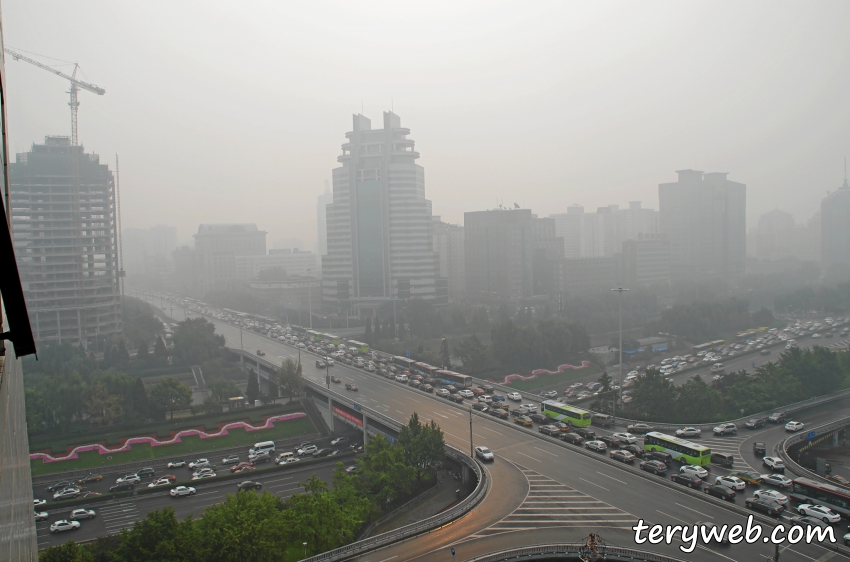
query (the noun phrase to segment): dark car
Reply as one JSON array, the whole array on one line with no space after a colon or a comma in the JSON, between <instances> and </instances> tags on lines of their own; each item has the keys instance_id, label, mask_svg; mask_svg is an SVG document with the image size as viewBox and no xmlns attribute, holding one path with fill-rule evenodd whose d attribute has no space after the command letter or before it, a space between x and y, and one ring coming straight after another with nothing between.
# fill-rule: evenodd
<instances>
[{"instance_id":1,"label":"dark car","mask_svg":"<svg viewBox=\"0 0 850 562\"><path fill-rule=\"evenodd\" d=\"M661 451L650 451L645 454L645 458L662 462L666 465L670 465L673 461L673 457L668 453Z\"/></svg>"},{"instance_id":2,"label":"dark car","mask_svg":"<svg viewBox=\"0 0 850 562\"><path fill-rule=\"evenodd\" d=\"M710 457L711 463L716 464L729 468L733 467L734 463L734 456L729 454L716 452L712 452Z\"/></svg>"},{"instance_id":3,"label":"dark car","mask_svg":"<svg viewBox=\"0 0 850 562\"><path fill-rule=\"evenodd\" d=\"M778 412L771 414L768 419L771 423L773 423L777 424L782 422L785 421L786 417L786 413L784 412Z\"/></svg>"},{"instance_id":4,"label":"dark car","mask_svg":"<svg viewBox=\"0 0 850 562\"><path fill-rule=\"evenodd\" d=\"M597 438L606 444L610 448L618 448L622 443L620 440L612 436L601 436Z\"/></svg>"},{"instance_id":5,"label":"dark car","mask_svg":"<svg viewBox=\"0 0 850 562\"><path fill-rule=\"evenodd\" d=\"M525 416L529 414L529 412L526 408L522 407L511 410L510 412L512 416L517 417L521 416Z\"/></svg>"},{"instance_id":6,"label":"dark car","mask_svg":"<svg viewBox=\"0 0 850 562\"><path fill-rule=\"evenodd\" d=\"M771 516L779 516L785 507L774 501L764 498L758 498L752 497L745 500L745 504L748 508L765 513Z\"/></svg>"},{"instance_id":7,"label":"dark car","mask_svg":"<svg viewBox=\"0 0 850 562\"><path fill-rule=\"evenodd\" d=\"M55 483L47 488L47 492L56 492L63 489L71 487L78 487L76 482L65 481L63 482Z\"/></svg>"},{"instance_id":8,"label":"dark car","mask_svg":"<svg viewBox=\"0 0 850 562\"><path fill-rule=\"evenodd\" d=\"M488 394L492 394L495 390L493 386L489 385L480 385L480 388L485 391L484 392Z\"/></svg>"},{"instance_id":9,"label":"dark car","mask_svg":"<svg viewBox=\"0 0 850 562\"><path fill-rule=\"evenodd\" d=\"M751 429L756 429L764 427L766 423L766 418L754 418L749 420L744 424L746 428Z\"/></svg>"},{"instance_id":10,"label":"dark car","mask_svg":"<svg viewBox=\"0 0 850 562\"><path fill-rule=\"evenodd\" d=\"M319 458L329 456L333 451L333 449L329 448L321 448L323 449L319 449L311 455L315 458Z\"/></svg>"},{"instance_id":11,"label":"dark car","mask_svg":"<svg viewBox=\"0 0 850 562\"><path fill-rule=\"evenodd\" d=\"M733 501L736 496L736 492L730 488L725 486L717 485L709 485L704 488L705 493L728 501Z\"/></svg>"},{"instance_id":12,"label":"dark car","mask_svg":"<svg viewBox=\"0 0 850 562\"><path fill-rule=\"evenodd\" d=\"M487 413L494 417L496 417L503 420L507 420L510 416L506 410L496 407L487 412Z\"/></svg>"},{"instance_id":13,"label":"dark car","mask_svg":"<svg viewBox=\"0 0 850 562\"><path fill-rule=\"evenodd\" d=\"M459 391L458 390L454 385L448 385L444 387L444 388L449 391L450 394L455 394Z\"/></svg>"},{"instance_id":14,"label":"dark car","mask_svg":"<svg viewBox=\"0 0 850 562\"><path fill-rule=\"evenodd\" d=\"M639 423L627 426L628 432L635 434L644 434L649 432L654 431L655 428L647 424L643 423Z\"/></svg>"},{"instance_id":15,"label":"dark car","mask_svg":"<svg viewBox=\"0 0 850 562\"><path fill-rule=\"evenodd\" d=\"M243 481L237 485L237 490L258 490L262 488L262 484L258 482L252 481Z\"/></svg>"},{"instance_id":16,"label":"dark car","mask_svg":"<svg viewBox=\"0 0 850 562\"><path fill-rule=\"evenodd\" d=\"M473 404L472 408L477 411L485 412L489 410L488 406L484 403L480 402L475 402L477 403Z\"/></svg>"},{"instance_id":17,"label":"dark car","mask_svg":"<svg viewBox=\"0 0 850 562\"><path fill-rule=\"evenodd\" d=\"M699 477L694 474L682 473L676 473L671 476L671 480L674 482L689 486L690 487L695 489L699 489L702 485L702 481Z\"/></svg>"},{"instance_id":18,"label":"dark car","mask_svg":"<svg viewBox=\"0 0 850 562\"><path fill-rule=\"evenodd\" d=\"M798 515L789 518L789 522L790 526L802 526L800 527L813 526L817 527L828 528L832 526L830 524L814 517L810 516L802 516Z\"/></svg>"},{"instance_id":19,"label":"dark car","mask_svg":"<svg viewBox=\"0 0 850 562\"><path fill-rule=\"evenodd\" d=\"M551 420L546 416L542 414L536 413L538 414L532 414L529 416L533 422L538 423L546 423Z\"/></svg>"},{"instance_id":20,"label":"dark car","mask_svg":"<svg viewBox=\"0 0 850 562\"><path fill-rule=\"evenodd\" d=\"M633 463L636 457L631 453L627 451L623 450L616 450L611 452L610 457L615 460L618 460L624 463Z\"/></svg>"},{"instance_id":21,"label":"dark car","mask_svg":"<svg viewBox=\"0 0 850 562\"><path fill-rule=\"evenodd\" d=\"M420 389L425 391L426 392L432 393L434 391L434 387L430 384L421 384Z\"/></svg>"},{"instance_id":22,"label":"dark car","mask_svg":"<svg viewBox=\"0 0 850 562\"><path fill-rule=\"evenodd\" d=\"M584 441L584 438L576 433L572 432L567 433L562 433L561 437L564 441L576 445L582 445Z\"/></svg>"},{"instance_id":23,"label":"dark car","mask_svg":"<svg viewBox=\"0 0 850 562\"><path fill-rule=\"evenodd\" d=\"M659 461L655 460L647 460L640 463L640 469L657 475L665 473L667 470L667 466L663 463Z\"/></svg>"},{"instance_id":24,"label":"dark car","mask_svg":"<svg viewBox=\"0 0 850 562\"><path fill-rule=\"evenodd\" d=\"M562 432L558 428L552 425L543 425L539 427L539 432L546 435L553 436L559 435Z\"/></svg>"},{"instance_id":25,"label":"dark car","mask_svg":"<svg viewBox=\"0 0 850 562\"><path fill-rule=\"evenodd\" d=\"M114 492L129 491L134 490L135 486L134 484L126 482L117 484L109 488L109 492Z\"/></svg>"},{"instance_id":26,"label":"dark car","mask_svg":"<svg viewBox=\"0 0 850 562\"><path fill-rule=\"evenodd\" d=\"M633 454L637 457L640 458L644 457L645 453L644 449L637 445L630 444L623 447L622 446L622 450L627 451Z\"/></svg>"},{"instance_id":27,"label":"dark car","mask_svg":"<svg viewBox=\"0 0 850 562\"><path fill-rule=\"evenodd\" d=\"M586 440L592 440L596 439L596 434L594 431L587 428L575 428L572 432L579 435Z\"/></svg>"},{"instance_id":28,"label":"dark car","mask_svg":"<svg viewBox=\"0 0 850 562\"><path fill-rule=\"evenodd\" d=\"M765 455L766 451L766 446L764 442L755 442L753 445L753 450L754 454L761 456Z\"/></svg>"}]
</instances>

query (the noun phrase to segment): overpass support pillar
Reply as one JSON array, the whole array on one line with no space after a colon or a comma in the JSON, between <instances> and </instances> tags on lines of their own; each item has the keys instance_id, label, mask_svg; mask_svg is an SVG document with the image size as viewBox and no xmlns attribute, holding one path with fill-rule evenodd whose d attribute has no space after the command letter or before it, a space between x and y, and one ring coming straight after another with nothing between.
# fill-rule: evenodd
<instances>
[{"instance_id":1,"label":"overpass support pillar","mask_svg":"<svg viewBox=\"0 0 850 562\"><path fill-rule=\"evenodd\" d=\"M331 434L335 434L335 418L333 408L333 401L332 396L328 396L328 404L329 422L328 424Z\"/></svg>"},{"instance_id":2,"label":"overpass support pillar","mask_svg":"<svg viewBox=\"0 0 850 562\"><path fill-rule=\"evenodd\" d=\"M837 447L839 443L839 434L838 436L839 431L835 431L830 439L832 448L833 447Z\"/></svg>"},{"instance_id":3,"label":"overpass support pillar","mask_svg":"<svg viewBox=\"0 0 850 562\"><path fill-rule=\"evenodd\" d=\"M367 417L365 411L363 414L363 442L364 450L368 441L367 426Z\"/></svg>"},{"instance_id":4,"label":"overpass support pillar","mask_svg":"<svg viewBox=\"0 0 850 562\"><path fill-rule=\"evenodd\" d=\"M464 464L462 466L462 482L465 486L470 484L473 478L473 474L471 469L468 465Z\"/></svg>"}]
</instances>

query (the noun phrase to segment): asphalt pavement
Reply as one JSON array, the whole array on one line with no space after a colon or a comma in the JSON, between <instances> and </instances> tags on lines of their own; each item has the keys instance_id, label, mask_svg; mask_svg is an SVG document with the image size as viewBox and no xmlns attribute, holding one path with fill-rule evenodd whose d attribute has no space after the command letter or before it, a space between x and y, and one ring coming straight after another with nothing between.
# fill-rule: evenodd
<instances>
[{"instance_id":1,"label":"asphalt pavement","mask_svg":"<svg viewBox=\"0 0 850 562\"><path fill-rule=\"evenodd\" d=\"M384 562L391 560L431 559L448 555L448 547L462 545L465 557L492 551L506 544L513 546L532 544L548 536L555 540L576 540L595 530L612 543L632 546L630 529L640 518L651 524L692 524L699 520L725 524L745 523L747 519L710 497L694 497L683 488L662 485L661 478L639 472L635 466L605 464L593 455L532 431L476 414L473 420L473 439L494 451L497 460L486 468L493 478L490 492L473 513L448 527L365 556L361 560ZM442 427L447 442L463 450L469 450L469 405L456 405L409 387L339 363L330 369L345 381L353 381L360 389L358 393L348 393L365 405L403 422L416 411L424 421L434 420ZM769 451L785 436L783 427L770 425L751 432L741 428L737 436L703 438L713 449L736 454L736 469L751 467L767 473L752 453L752 440L766 441ZM690 560L760 560L773 554L773 545L759 543L699 549L686 557ZM249 331L241 331L244 350L262 349L271 362L299 356L296 348ZM797 544L783 552L783 562L844 559L819 545ZM850 400L842 400L805 414L799 420L810 426L849 415ZM314 368L314 355L301 351L305 377L324 385L325 371ZM239 347L240 329L214 320L230 347ZM550 504L547 498L534 500L529 490L545 491L547 482L563 501ZM673 553L674 546L658 545L647 549ZM735 501L739 507L753 490L751 486ZM712 465L710 478L729 471ZM175 321L182 320L182 310L174 309ZM836 536L844 535L844 526L835 526ZM578 519L566 516L571 513L582 514ZM547 513L551 524L542 525Z\"/></svg>"}]
</instances>

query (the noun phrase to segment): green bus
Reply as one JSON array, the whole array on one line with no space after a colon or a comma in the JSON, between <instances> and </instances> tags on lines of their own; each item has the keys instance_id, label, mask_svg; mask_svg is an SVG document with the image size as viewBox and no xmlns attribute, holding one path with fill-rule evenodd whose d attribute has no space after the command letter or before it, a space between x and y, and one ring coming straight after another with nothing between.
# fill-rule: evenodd
<instances>
[{"instance_id":1,"label":"green bus","mask_svg":"<svg viewBox=\"0 0 850 562\"><path fill-rule=\"evenodd\" d=\"M699 445L673 436L658 432L653 431L645 434L644 439L643 438L645 451L660 451L669 453L673 458L684 464L700 466L707 466L710 464L711 452L710 448L705 446Z\"/></svg>"},{"instance_id":2,"label":"green bus","mask_svg":"<svg viewBox=\"0 0 850 562\"><path fill-rule=\"evenodd\" d=\"M575 407L551 400L547 400L542 403L542 414L554 420L570 424L575 427L588 427L591 423L592 417L592 413Z\"/></svg>"}]
</instances>

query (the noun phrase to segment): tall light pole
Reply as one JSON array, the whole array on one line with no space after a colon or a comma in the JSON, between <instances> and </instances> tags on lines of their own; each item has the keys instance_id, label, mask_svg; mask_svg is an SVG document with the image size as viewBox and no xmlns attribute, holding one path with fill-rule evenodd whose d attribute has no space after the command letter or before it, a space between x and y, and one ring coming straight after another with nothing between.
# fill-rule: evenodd
<instances>
[{"instance_id":1,"label":"tall light pole","mask_svg":"<svg viewBox=\"0 0 850 562\"><path fill-rule=\"evenodd\" d=\"M312 327L313 329L312 322L312 311L311 288L311 279L310 274L311 270L309 267L307 270L308 276L307 274L308 280L307 278L308 286L308 299L309 315L310 317L309 322L309 326L312 331Z\"/></svg>"},{"instance_id":2,"label":"tall light pole","mask_svg":"<svg viewBox=\"0 0 850 562\"><path fill-rule=\"evenodd\" d=\"M623 365L622 362L623 358L622 355L623 351L622 348L623 344L622 331L622 298L623 292L629 291L627 289L620 287L611 290L619 293L618 299L619 317L619 371L617 383L618 388L615 392L612 409L612 413L614 418L616 417L616 403L620 395L621 389L619 388L622 380L622 369ZM614 419L614 424L616 423Z\"/></svg>"},{"instance_id":3,"label":"tall light pole","mask_svg":"<svg viewBox=\"0 0 850 562\"><path fill-rule=\"evenodd\" d=\"M470 405L469 412L470 437L470 455L473 459L474 457L473 434L473 425L472 408Z\"/></svg>"}]
</instances>

